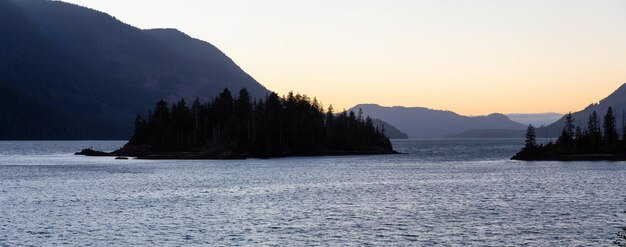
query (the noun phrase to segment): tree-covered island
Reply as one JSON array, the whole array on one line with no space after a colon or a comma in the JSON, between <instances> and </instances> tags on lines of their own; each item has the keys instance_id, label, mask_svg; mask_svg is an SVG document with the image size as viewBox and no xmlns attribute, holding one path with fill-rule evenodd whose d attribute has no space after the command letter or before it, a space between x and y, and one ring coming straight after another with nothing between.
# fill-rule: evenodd
<instances>
[{"instance_id":1,"label":"tree-covered island","mask_svg":"<svg viewBox=\"0 0 626 247\"><path fill-rule=\"evenodd\" d=\"M395 154L390 141L384 134L384 128L377 128L370 117L363 117L362 113L346 112L335 114L331 105L326 112L319 102L304 95L290 93L286 96L280 97L275 93L271 93L264 99L256 100L252 98L246 89L242 89L237 97L233 97L227 88L210 102L202 103L196 99L189 108L183 99L170 106L164 101L158 101L153 111L149 112L146 118L140 116L136 117L134 134L123 148L110 153L101 152L88 149L81 151L76 155L101 156L124 156L148 159L220 159L261 158L295 156L377 154Z\"/></svg>"},{"instance_id":2,"label":"tree-covered island","mask_svg":"<svg viewBox=\"0 0 626 247\"><path fill-rule=\"evenodd\" d=\"M595 111L590 116L585 126L576 124L571 112L565 116L565 125L558 139L554 142L549 142L545 144L537 144L535 129L531 124L527 130L526 139L524 148L511 159L515 160L538 161L598 161L602 160L611 161L622 161L626 160L626 127L624 121L622 121L622 131L621 138L617 131L616 116L611 106L608 110L601 123Z\"/></svg>"}]
</instances>

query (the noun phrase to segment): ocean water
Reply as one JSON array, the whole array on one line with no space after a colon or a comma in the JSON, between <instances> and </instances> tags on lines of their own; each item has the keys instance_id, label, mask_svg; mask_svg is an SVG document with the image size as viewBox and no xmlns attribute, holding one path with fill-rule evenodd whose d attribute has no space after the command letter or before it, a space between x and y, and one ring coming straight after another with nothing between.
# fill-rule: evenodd
<instances>
[{"instance_id":1,"label":"ocean water","mask_svg":"<svg viewBox=\"0 0 626 247\"><path fill-rule=\"evenodd\" d=\"M267 245L290 246L315 245L349 246L353 245L396 246L469 245L494 246L610 246L621 227L626 226L626 162L523 162L507 160L522 146L522 140L415 140L393 142L396 150L407 153L402 155L260 159L222 161L167 161L117 160L110 158L76 157L71 153L87 147L111 151L125 142L0 142L0 246L120 246L143 245L166 246L197 245Z\"/></svg>"}]
</instances>

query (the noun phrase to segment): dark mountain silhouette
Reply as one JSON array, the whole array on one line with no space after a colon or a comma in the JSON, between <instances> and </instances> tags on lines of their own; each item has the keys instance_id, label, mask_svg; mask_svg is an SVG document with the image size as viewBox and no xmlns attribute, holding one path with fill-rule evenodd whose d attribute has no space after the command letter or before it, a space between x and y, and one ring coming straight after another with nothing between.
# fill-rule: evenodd
<instances>
[{"instance_id":1,"label":"dark mountain silhouette","mask_svg":"<svg viewBox=\"0 0 626 247\"><path fill-rule=\"evenodd\" d=\"M163 99L172 101L180 98L208 100L215 96L225 88L247 88L253 97L263 97L269 92L240 68L229 58L211 44L190 37L177 30L170 29L142 30L123 23L107 14L75 5L56 1L36 0L0 0L0 95L0 139L126 139L130 136L135 115L149 109L153 102Z\"/></svg>"},{"instance_id":2,"label":"dark mountain silhouette","mask_svg":"<svg viewBox=\"0 0 626 247\"><path fill-rule=\"evenodd\" d=\"M384 128L385 132L384 133L388 138L393 139L409 139L408 135L402 132L395 127L384 121L379 119L372 119L374 126L378 127L380 129Z\"/></svg>"},{"instance_id":3,"label":"dark mountain silhouette","mask_svg":"<svg viewBox=\"0 0 626 247\"><path fill-rule=\"evenodd\" d=\"M604 116L607 112L608 107L611 107L615 113L617 121L618 130L621 130L623 125L622 122L625 117L626 107L626 84L622 84L618 89L608 96L597 103L593 103L591 104L581 111L572 113L572 115L575 120L575 124L579 126L583 129L587 127L587 122L592 111L596 111L598 116ZM565 115L557 121L545 127L537 128L536 131L537 137L558 137L561 133L565 124Z\"/></svg>"},{"instance_id":4,"label":"dark mountain silhouette","mask_svg":"<svg viewBox=\"0 0 626 247\"><path fill-rule=\"evenodd\" d=\"M435 110L421 107L402 107L398 106L392 107L385 107L374 104L362 104L354 107L353 110L362 109L363 113L372 117L381 119L396 127L403 132L408 134L409 138L440 138L453 133L459 133L464 131L482 129L509 129L518 130L525 129L526 126L512 121L506 116L502 114L493 114L486 116L479 116L473 117L463 116L450 111Z\"/></svg>"}]
</instances>

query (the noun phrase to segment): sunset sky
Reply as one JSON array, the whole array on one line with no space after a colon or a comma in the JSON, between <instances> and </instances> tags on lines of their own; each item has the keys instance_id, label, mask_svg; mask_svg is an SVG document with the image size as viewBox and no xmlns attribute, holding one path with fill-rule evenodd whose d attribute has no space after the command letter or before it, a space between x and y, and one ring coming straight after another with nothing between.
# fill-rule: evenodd
<instances>
[{"instance_id":1,"label":"sunset sky","mask_svg":"<svg viewBox=\"0 0 626 247\"><path fill-rule=\"evenodd\" d=\"M496 112L508 113L565 112L579 110L611 93L626 81L626 0L433 0L429 1L409 0L372 1L350 0L295 1L283 0L232 0L228 1L196 0L163 1L159 0L69 0L74 3L106 12L129 24L142 28L171 27L216 45L257 80L271 90L283 94L293 90L315 96L327 105L332 103L336 109L347 108L359 103L377 103L383 105L419 106L449 110L468 115L478 115Z\"/></svg>"}]
</instances>

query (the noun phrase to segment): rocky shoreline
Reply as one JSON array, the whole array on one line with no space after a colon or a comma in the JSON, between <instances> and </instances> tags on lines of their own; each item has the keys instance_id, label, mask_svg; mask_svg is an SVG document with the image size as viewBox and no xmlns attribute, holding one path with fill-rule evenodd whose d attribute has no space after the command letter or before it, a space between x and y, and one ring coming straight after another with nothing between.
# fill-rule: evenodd
<instances>
[{"instance_id":1,"label":"rocky shoreline","mask_svg":"<svg viewBox=\"0 0 626 247\"><path fill-rule=\"evenodd\" d=\"M191 151L169 152L154 152L145 147L140 147L126 146L118 150L111 152L106 152L90 149L84 149L80 152L76 152L75 155L78 155L94 157L116 157L120 159L127 157L131 157L139 159L154 160L228 160L237 159L260 158L267 159L272 158L295 157L335 156L370 155L383 155L402 154L392 150L391 151L383 150L361 151L338 151L315 153L297 153L267 156L260 156L249 153L239 153L228 150L203 150Z\"/></svg>"},{"instance_id":2,"label":"rocky shoreline","mask_svg":"<svg viewBox=\"0 0 626 247\"><path fill-rule=\"evenodd\" d=\"M626 161L626 154L582 154L560 155L533 155L521 154L517 154L511 158L511 160L528 161Z\"/></svg>"}]
</instances>

